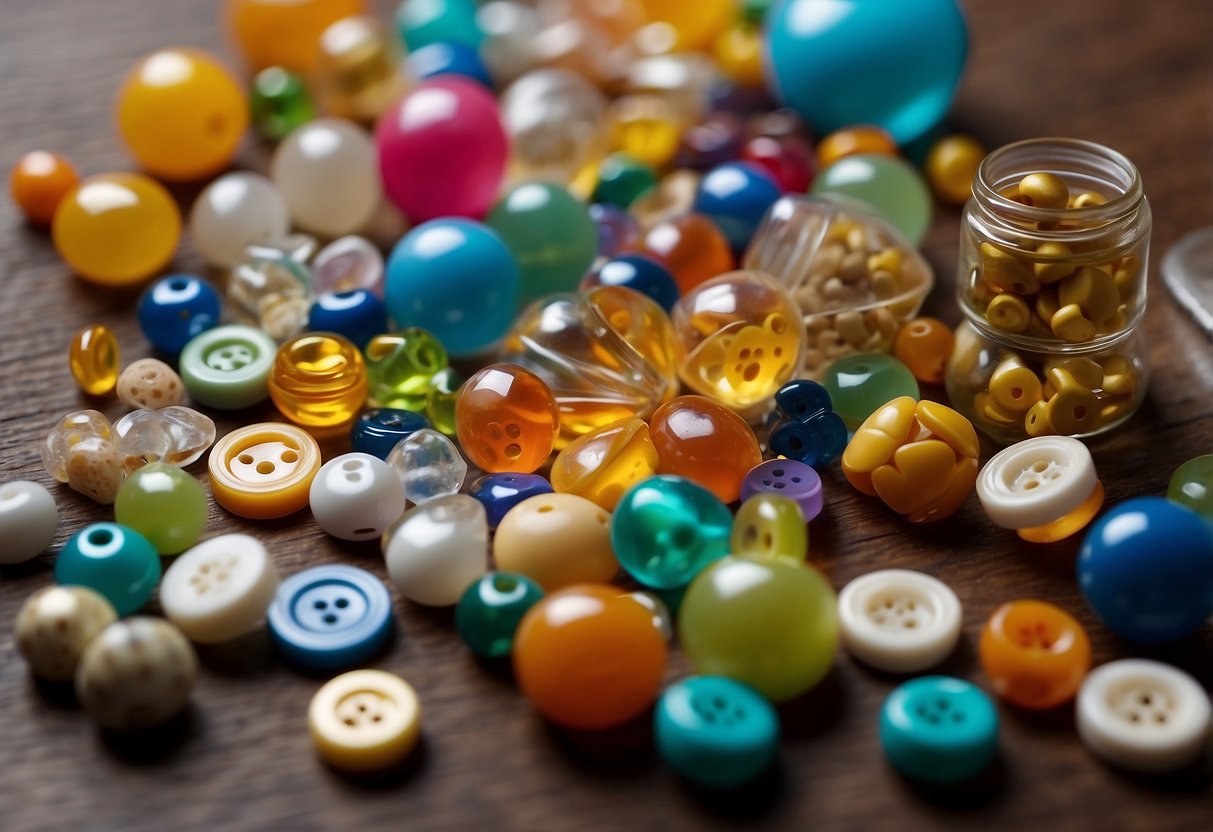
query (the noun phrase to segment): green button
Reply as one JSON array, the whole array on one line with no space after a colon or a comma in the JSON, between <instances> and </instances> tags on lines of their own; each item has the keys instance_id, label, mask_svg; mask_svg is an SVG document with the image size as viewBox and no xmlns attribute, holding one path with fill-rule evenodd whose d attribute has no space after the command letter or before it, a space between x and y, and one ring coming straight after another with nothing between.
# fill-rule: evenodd
<instances>
[{"instance_id":1,"label":"green button","mask_svg":"<svg viewBox=\"0 0 1213 832\"><path fill-rule=\"evenodd\" d=\"M180 355L179 372L192 399L197 403L218 409L233 410L246 408L265 400L268 395L267 382L278 348L277 344L264 332L249 326L236 324L219 327L200 334L187 344Z\"/></svg>"}]
</instances>

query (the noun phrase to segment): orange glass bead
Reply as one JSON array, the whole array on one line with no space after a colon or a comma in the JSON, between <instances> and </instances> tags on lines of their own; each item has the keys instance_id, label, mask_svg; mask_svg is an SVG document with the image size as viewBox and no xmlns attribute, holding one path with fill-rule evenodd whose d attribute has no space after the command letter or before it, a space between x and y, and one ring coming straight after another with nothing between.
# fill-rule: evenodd
<instances>
[{"instance_id":1,"label":"orange glass bead","mask_svg":"<svg viewBox=\"0 0 1213 832\"><path fill-rule=\"evenodd\" d=\"M270 397L278 408L289 420L305 427L326 428L348 425L360 412L366 401L368 386L365 364L360 350L346 338L333 333L306 333L284 343L279 349L271 369L268 385Z\"/></svg>"},{"instance_id":2,"label":"orange glass bead","mask_svg":"<svg viewBox=\"0 0 1213 832\"><path fill-rule=\"evenodd\" d=\"M727 240L717 226L708 218L699 214L691 213L658 224L647 232L640 246L640 251L666 266L673 275L681 293L686 294L703 282L734 269L734 259Z\"/></svg>"},{"instance_id":3,"label":"orange glass bead","mask_svg":"<svg viewBox=\"0 0 1213 832\"><path fill-rule=\"evenodd\" d=\"M666 640L654 623L652 613L617 587L595 584L579 584L547 595L527 612L514 636L513 657L515 676L524 694L543 716L565 727L582 730L599 730L616 726L642 714L655 699L663 677L667 655Z\"/></svg>"},{"instance_id":4,"label":"orange glass bead","mask_svg":"<svg viewBox=\"0 0 1213 832\"><path fill-rule=\"evenodd\" d=\"M543 465L553 449L559 429L558 409L551 390L537 375L519 366L508 364L492 364L478 371L460 389L455 408L456 432L461 447L470 461L487 472L508 472L531 473Z\"/></svg>"},{"instance_id":5,"label":"orange glass bead","mask_svg":"<svg viewBox=\"0 0 1213 832\"><path fill-rule=\"evenodd\" d=\"M60 202L79 182L78 173L64 156L45 151L33 151L24 155L14 166L10 175L10 193L13 200L32 224L39 226L49 225Z\"/></svg>"},{"instance_id":6,"label":"orange glass bead","mask_svg":"<svg viewBox=\"0 0 1213 832\"><path fill-rule=\"evenodd\" d=\"M321 35L328 26L340 19L365 14L364 0L227 0L225 16L229 30L253 70L275 65L300 73L309 73L316 61Z\"/></svg>"},{"instance_id":7,"label":"orange glass bead","mask_svg":"<svg viewBox=\"0 0 1213 832\"><path fill-rule=\"evenodd\" d=\"M898 151L897 144L890 134L882 128L871 125L858 125L841 129L827 135L817 144L818 169L822 170L844 157L863 154L897 155Z\"/></svg>"},{"instance_id":8,"label":"orange glass bead","mask_svg":"<svg viewBox=\"0 0 1213 832\"><path fill-rule=\"evenodd\" d=\"M760 446L752 428L738 415L723 405L705 397L689 395L672 399L655 412L650 423L650 435L659 460L658 473L683 476L710 490L726 504L738 500L742 481L747 472L762 461Z\"/></svg>"},{"instance_id":9,"label":"orange glass bead","mask_svg":"<svg viewBox=\"0 0 1213 832\"><path fill-rule=\"evenodd\" d=\"M86 327L77 332L70 347L69 362L72 375L78 386L88 395L97 396L107 395L115 388L119 373L119 347L113 332L105 325L95 324Z\"/></svg>"},{"instance_id":10,"label":"orange glass bead","mask_svg":"<svg viewBox=\"0 0 1213 832\"><path fill-rule=\"evenodd\" d=\"M624 493L635 484L655 474L658 466L658 456L650 438L648 425L641 419L632 417L578 438L563 449L553 462L550 479L554 491L579 495L612 512Z\"/></svg>"},{"instance_id":11,"label":"orange glass bead","mask_svg":"<svg viewBox=\"0 0 1213 832\"><path fill-rule=\"evenodd\" d=\"M1073 698L1092 663L1091 647L1087 634L1079 622L1063 610L1051 604L1035 600L1019 600L1002 605L994 612L983 629L980 641L980 660L997 693L1011 703L1025 708L1042 709L1060 705Z\"/></svg>"},{"instance_id":12,"label":"orange glass bead","mask_svg":"<svg viewBox=\"0 0 1213 832\"><path fill-rule=\"evenodd\" d=\"M937 319L929 317L921 317L912 320L902 326L895 337L893 347L894 356L909 368L917 380L926 383L937 384L942 382L946 364L951 355L955 341L951 328Z\"/></svg>"}]
</instances>

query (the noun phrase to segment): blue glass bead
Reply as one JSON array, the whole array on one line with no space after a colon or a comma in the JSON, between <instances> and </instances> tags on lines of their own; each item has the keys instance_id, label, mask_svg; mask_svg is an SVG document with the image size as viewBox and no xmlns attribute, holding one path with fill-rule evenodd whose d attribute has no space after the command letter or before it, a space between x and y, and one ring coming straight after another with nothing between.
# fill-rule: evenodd
<instances>
[{"instance_id":1,"label":"blue glass bead","mask_svg":"<svg viewBox=\"0 0 1213 832\"><path fill-rule=\"evenodd\" d=\"M351 441L354 451L368 454L385 460L398 443L418 430L430 427L430 423L424 415L408 410L392 408L381 408L363 411L353 424L351 431Z\"/></svg>"},{"instance_id":2,"label":"blue glass bead","mask_svg":"<svg viewBox=\"0 0 1213 832\"><path fill-rule=\"evenodd\" d=\"M798 420L804 420L823 412L832 412L833 407L829 392L820 384L814 381L797 379L784 384L775 394L775 405L783 417Z\"/></svg>"},{"instance_id":3,"label":"blue glass bead","mask_svg":"<svg viewBox=\"0 0 1213 832\"><path fill-rule=\"evenodd\" d=\"M396 13L395 20L400 36L411 53L432 44L444 42L456 42L477 48L484 37L476 21L476 5L474 0L403 0Z\"/></svg>"},{"instance_id":4,"label":"blue glass bead","mask_svg":"<svg viewBox=\"0 0 1213 832\"><path fill-rule=\"evenodd\" d=\"M685 587L704 568L728 554L733 516L726 505L710 491L684 478L675 476L656 476L641 482L625 493L616 507L611 519L611 542L620 564L638 581L646 586L662 589Z\"/></svg>"},{"instance_id":5,"label":"blue glass bead","mask_svg":"<svg viewBox=\"0 0 1213 832\"><path fill-rule=\"evenodd\" d=\"M1121 503L1106 514L1087 533L1078 555L1077 572L1080 588L1090 606L1109 629L1127 639L1149 645L1177 640L1200 629L1213 613L1213 527L1193 510L1159 497L1140 497Z\"/></svg>"},{"instance_id":6,"label":"blue glass bead","mask_svg":"<svg viewBox=\"0 0 1213 832\"><path fill-rule=\"evenodd\" d=\"M455 608L455 624L460 637L472 652L483 658L501 658L510 655L515 631L526 612L544 596L539 585L524 575L508 572L492 572L485 575L467 588Z\"/></svg>"},{"instance_id":7,"label":"blue glass bead","mask_svg":"<svg viewBox=\"0 0 1213 832\"><path fill-rule=\"evenodd\" d=\"M446 74L455 74L470 78L492 89L492 83L487 70L476 49L463 43L443 41L427 45L409 54L407 64L411 75L419 81Z\"/></svg>"},{"instance_id":8,"label":"blue glass bead","mask_svg":"<svg viewBox=\"0 0 1213 832\"><path fill-rule=\"evenodd\" d=\"M139 610L149 600L161 576L160 558L152 544L141 534L130 528L116 523L104 522L85 526L66 543L55 564L55 580L62 585L77 585L93 589L108 600L121 617Z\"/></svg>"},{"instance_id":9,"label":"blue glass bead","mask_svg":"<svg viewBox=\"0 0 1213 832\"><path fill-rule=\"evenodd\" d=\"M431 220L410 230L393 249L387 266L386 301L391 315L398 327L420 327L432 333L453 356L469 356L484 350L505 335L513 322L520 289L519 270L509 250L495 232L479 222L457 218Z\"/></svg>"},{"instance_id":10,"label":"blue glass bead","mask_svg":"<svg viewBox=\"0 0 1213 832\"><path fill-rule=\"evenodd\" d=\"M638 221L634 215L614 205L603 203L596 203L589 206L589 214L597 229L598 235L598 249L601 256L611 257L626 251L640 239L641 231Z\"/></svg>"},{"instance_id":11,"label":"blue glass bead","mask_svg":"<svg viewBox=\"0 0 1213 832\"><path fill-rule=\"evenodd\" d=\"M316 332L333 332L344 336L360 348L364 348L370 339L389 330L386 307L376 295L365 290L359 289L322 294L316 297L309 311L308 330Z\"/></svg>"},{"instance_id":12,"label":"blue glass bead","mask_svg":"<svg viewBox=\"0 0 1213 832\"><path fill-rule=\"evenodd\" d=\"M967 35L964 19L955 0L787 0L767 16L767 63L770 83L776 95L799 112L820 135L854 124L875 124L887 130L899 144L909 142L934 126L946 114L964 66L967 50Z\"/></svg>"},{"instance_id":13,"label":"blue glass bead","mask_svg":"<svg viewBox=\"0 0 1213 832\"><path fill-rule=\"evenodd\" d=\"M362 664L375 656L392 636L393 624L391 599L384 583L367 571L349 565L328 564L310 568L291 576L282 582L268 611L268 624L272 641L283 658L291 664L306 671L329 672Z\"/></svg>"},{"instance_id":14,"label":"blue glass bead","mask_svg":"<svg viewBox=\"0 0 1213 832\"><path fill-rule=\"evenodd\" d=\"M496 473L483 475L470 486L469 494L484 504L490 529L495 529L507 512L520 502L537 495L553 493L553 488L547 479L537 474L505 473Z\"/></svg>"},{"instance_id":15,"label":"blue glass bead","mask_svg":"<svg viewBox=\"0 0 1213 832\"><path fill-rule=\"evenodd\" d=\"M769 207L782 196L782 191L771 177L754 164L743 162L731 162L716 167L707 173L700 182L692 210L712 219L725 235L736 254L746 247Z\"/></svg>"},{"instance_id":16,"label":"blue glass bead","mask_svg":"<svg viewBox=\"0 0 1213 832\"><path fill-rule=\"evenodd\" d=\"M590 286L607 285L621 286L643 293L655 301L668 313L679 299L679 291L673 276L665 266L646 256L635 254L624 254L615 256L603 263L593 275L585 282Z\"/></svg>"},{"instance_id":17,"label":"blue glass bead","mask_svg":"<svg viewBox=\"0 0 1213 832\"><path fill-rule=\"evenodd\" d=\"M777 417L771 422L768 445L772 453L813 466L827 465L842 454L848 440L847 428L841 417L833 412L830 394L821 384L807 380L794 380L783 386L775 395Z\"/></svg>"},{"instance_id":18,"label":"blue glass bead","mask_svg":"<svg viewBox=\"0 0 1213 832\"><path fill-rule=\"evenodd\" d=\"M964 780L977 774L991 761L997 751L998 717L994 704L982 690L964 680L942 676L925 676L903 683L891 693L882 707L879 734L888 761L902 774L913 779L943 784Z\"/></svg>"},{"instance_id":19,"label":"blue glass bead","mask_svg":"<svg viewBox=\"0 0 1213 832\"><path fill-rule=\"evenodd\" d=\"M698 676L684 679L667 687L656 704L654 715L654 737L658 753L670 768L690 781L709 788L732 788L750 781L770 767L778 750L780 723L774 708L759 694L748 686L722 676Z\"/></svg>"},{"instance_id":20,"label":"blue glass bead","mask_svg":"<svg viewBox=\"0 0 1213 832\"><path fill-rule=\"evenodd\" d=\"M166 354L177 355L187 342L197 335L218 325L221 314L221 302L218 293L210 284L198 277L186 274L174 274L161 279L147 289L139 300L137 314L142 331L154 348Z\"/></svg>"}]
</instances>

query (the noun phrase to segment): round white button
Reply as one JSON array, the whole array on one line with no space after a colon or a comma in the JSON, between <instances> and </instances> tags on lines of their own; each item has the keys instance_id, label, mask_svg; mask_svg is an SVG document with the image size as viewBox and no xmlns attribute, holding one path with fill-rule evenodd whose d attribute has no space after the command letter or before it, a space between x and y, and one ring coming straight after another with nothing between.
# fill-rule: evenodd
<instances>
[{"instance_id":1,"label":"round white button","mask_svg":"<svg viewBox=\"0 0 1213 832\"><path fill-rule=\"evenodd\" d=\"M1069 437L1046 436L1029 439L1008 447L989 460L978 476L976 487L979 499L990 520L997 526L1010 529L1026 529L1041 526L1063 517L1081 506L1091 495L1097 484L1096 470L1089 450L1082 442Z\"/></svg>"},{"instance_id":2,"label":"round white button","mask_svg":"<svg viewBox=\"0 0 1213 832\"><path fill-rule=\"evenodd\" d=\"M958 643L961 626L961 605L956 595L946 584L926 574L907 570L891 569L873 572L853 580L839 593L838 604L841 636L845 646L854 657L879 670L896 673L911 673L926 669L946 658Z\"/></svg>"},{"instance_id":3,"label":"round white button","mask_svg":"<svg viewBox=\"0 0 1213 832\"><path fill-rule=\"evenodd\" d=\"M310 486L309 501L315 520L326 532L340 539L355 541L377 539L403 514L406 504L404 488L394 469L382 460L369 454L355 452L336 457L320 468Z\"/></svg>"},{"instance_id":4,"label":"round white button","mask_svg":"<svg viewBox=\"0 0 1213 832\"><path fill-rule=\"evenodd\" d=\"M218 643L233 639L252 631L264 617L279 585L279 574L263 545L253 537L242 534L227 534L200 543L179 556L164 574L160 589L160 602L166 616L191 640L200 643Z\"/></svg>"},{"instance_id":5,"label":"round white button","mask_svg":"<svg viewBox=\"0 0 1213 832\"><path fill-rule=\"evenodd\" d=\"M1141 659L1125 659L1099 666L1086 677L1077 697L1077 729L1084 743L1097 755L1124 768L1145 772L1155 772L1178 768L1201 754L1207 747L1211 715L1210 699L1198 682L1186 673L1167 664Z\"/></svg>"},{"instance_id":6,"label":"round white button","mask_svg":"<svg viewBox=\"0 0 1213 832\"><path fill-rule=\"evenodd\" d=\"M341 675L329 681L314 696L309 707L308 718L310 734L321 757L335 767L352 772L366 772L384 769L402 760L415 746L420 734L420 704L414 689L402 679L392 674L376 670L356 670Z\"/></svg>"}]
</instances>

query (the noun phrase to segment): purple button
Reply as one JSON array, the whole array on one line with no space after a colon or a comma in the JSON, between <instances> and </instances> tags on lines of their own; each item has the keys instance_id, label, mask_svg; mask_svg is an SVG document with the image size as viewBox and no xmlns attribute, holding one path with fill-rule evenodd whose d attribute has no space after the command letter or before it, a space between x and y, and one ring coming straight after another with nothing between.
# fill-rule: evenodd
<instances>
[{"instance_id":1,"label":"purple button","mask_svg":"<svg viewBox=\"0 0 1213 832\"><path fill-rule=\"evenodd\" d=\"M823 507L822 486L818 473L809 465L790 459L778 459L761 463L748 472L742 483L740 497L742 503L755 494L767 492L784 496L796 501L801 506L807 523L819 515Z\"/></svg>"}]
</instances>

